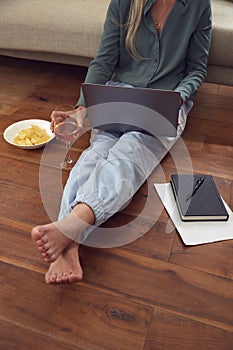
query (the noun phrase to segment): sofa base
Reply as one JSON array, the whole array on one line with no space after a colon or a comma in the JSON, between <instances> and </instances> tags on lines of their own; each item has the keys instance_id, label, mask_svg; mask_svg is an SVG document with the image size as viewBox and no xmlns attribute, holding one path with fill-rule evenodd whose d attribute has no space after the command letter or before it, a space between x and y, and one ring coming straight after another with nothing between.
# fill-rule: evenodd
<instances>
[{"instance_id":1,"label":"sofa base","mask_svg":"<svg viewBox=\"0 0 233 350\"><path fill-rule=\"evenodd\" d=\"M233 68L224 66L221 66L209 65L207 69L207 75L205 81L209 83L213 83L223 85L228 85L233 86Z\"/></svg>"},{"instance_id":2,"label":"sofa base","mask_svg":"<svg viewBox=\"0 0 233 350\"><path fill-rule=\"evenodd\" d=\"M79 66L88 67L92 59L91 58L76 56L70 55L58 54L46 52L34 52L30 51L12 50L6 50L0 49L0 55L5 56L16 58L27 59L41 61L58 63L65 64L75 65Z\"/></svg>"}]
</instances>

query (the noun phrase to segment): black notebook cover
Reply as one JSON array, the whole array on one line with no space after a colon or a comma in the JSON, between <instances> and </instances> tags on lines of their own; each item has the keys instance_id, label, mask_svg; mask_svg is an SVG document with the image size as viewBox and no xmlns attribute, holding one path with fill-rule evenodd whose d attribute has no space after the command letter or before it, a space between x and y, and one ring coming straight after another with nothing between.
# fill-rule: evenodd
<instances>
[{"instance_id":1,"label":"black notebook cover","mask_svg":"<svg viewBox=\"0 0 233 350\"><path fill-rule=\"evenodd\" d=\"M229 215L224 205L213 179L212 175L194 174L176 174L171 176L171 183L174 194L180 215L183 221L202 221L211 220L222 221L228 220ZM195 186L200 178L202 178L201 185L194 191Z\"/></svg>"}]
</instances>

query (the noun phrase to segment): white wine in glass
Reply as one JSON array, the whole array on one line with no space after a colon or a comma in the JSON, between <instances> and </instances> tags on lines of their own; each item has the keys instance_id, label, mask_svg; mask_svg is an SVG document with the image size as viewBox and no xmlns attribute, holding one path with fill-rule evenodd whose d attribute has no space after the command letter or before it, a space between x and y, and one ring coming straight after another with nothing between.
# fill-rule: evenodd
<instances>
[{"instance_id":1,"label":"white wine in glass","mask_svg":"<svg viewBox=\"0 0 233 350\"><path fill-rule=\"evenodd\" d=\"M66 112L57 110L54 114L54 120L53 118L54 128L54 132L56 136L56 138L60 140L65 143L67 151L66 157L64 161L60 166L64 169L68 169L72 167L73 161L70 154L71 142L75 140L77 137L79 133L79 129L77 119L73 116L72 115L72 110L70 110Z\"/></svg>"}]
</instances>

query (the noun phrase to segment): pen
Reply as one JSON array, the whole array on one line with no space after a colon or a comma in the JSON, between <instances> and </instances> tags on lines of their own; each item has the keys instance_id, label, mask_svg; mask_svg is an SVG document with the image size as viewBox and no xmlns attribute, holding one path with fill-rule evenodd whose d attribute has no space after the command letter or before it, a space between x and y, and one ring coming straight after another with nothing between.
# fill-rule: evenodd
<instances>
[{"instance_id":1,"label":"pen","mask_svg":"<svg viewBox=\"0 0 233 350\"><path fill-rule=\"evenodd\" d=\"M193 188L193 190L187 195L186 200L187 201L193 196L202 184L203 183L205 178L202 176L197 180L197 181Z\"/></svg>"}]
</instances>

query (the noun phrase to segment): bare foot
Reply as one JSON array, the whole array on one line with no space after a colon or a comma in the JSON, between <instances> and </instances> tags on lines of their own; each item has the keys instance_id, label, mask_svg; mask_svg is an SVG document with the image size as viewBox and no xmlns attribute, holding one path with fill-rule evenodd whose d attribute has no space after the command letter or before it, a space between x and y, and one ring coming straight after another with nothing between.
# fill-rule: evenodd
<instances>
[{"instance_id":1,"label":"bare foot","mask_svg":"<svg viewBox=\"0 0 233 350\"><path fill-rule=\"evenodd\" d=\"M53 284L74 283L82 280L83 272L80 264L78 250L78 245L75 243L71 243L56 260L55 262L51 263L48 271L45 276L45 280L47 284Z\"/></svg>"},{"instance_id":2,"label":"bare foot","mask_svg":"<svg viewBox=\"0 0 233 350\"><path fill-rule=\"evenodd\" d=\"M73 241L80 242L84 231L89 229L94 222L95 218L94 214L91 208L87 205L83 203L78 203L74 208L68 215L61 220L56 222L41 226L37 226L32 229L31 235L33 240L36 244L42 256L46 262L50 263L54 262Z\"/></svg>"},{"instance_id":3,"label":"bare foot","mask_svg":"<svg viewBox=\"0 0 233 350\"><path fill-rule=\"evenodd\" d=\"M65 249L72 241L72 240L67 237L62 233L58 229L54 223L49 224L40 226L33 227L31 234L32 238L36 244L42 256L46 262L50 263L56 260Z\"/></svg>"}]
</instances>

